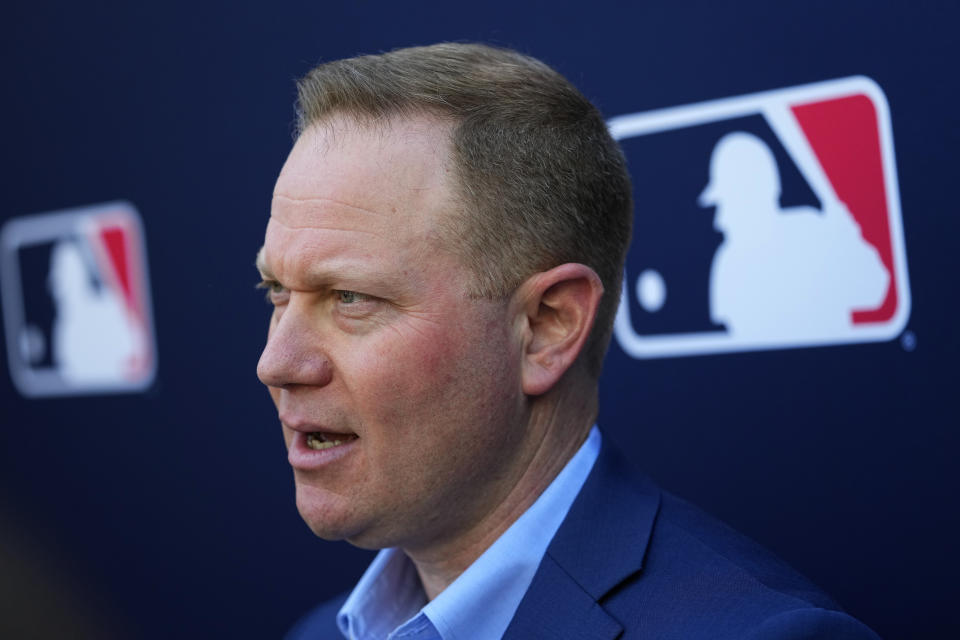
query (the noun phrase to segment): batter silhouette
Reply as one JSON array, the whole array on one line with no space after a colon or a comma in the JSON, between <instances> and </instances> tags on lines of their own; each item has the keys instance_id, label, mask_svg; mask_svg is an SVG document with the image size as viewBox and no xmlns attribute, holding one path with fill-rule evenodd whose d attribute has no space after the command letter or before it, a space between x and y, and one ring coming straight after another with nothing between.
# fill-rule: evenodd
<instances>
[{"instance_id":1,"label":"batter silhouette","mask_svg":"<svg viewBox=\"0 0 960 640\"><path fill-rule=\"evenodd\" d=\"M137 352L138 338L136 325L131 321L123 301L107 286L96 287L91 278L90 270L83 254L75 242L67 240L58 243L52 250L49 277L49 286L56 310L52 331L52 344L54 361L61 376L70 382L85 383L108 382L125 379L132 366Z\"/></svg>"},{"instance_id":2,"label":"batter silhouette","mask_svg":"<svg viewBox=\"0 0 960 640\"><path fill-rule=\"evenodd\" d=\"M725 236L715 253L710 274L710 315L714 323L725 325L730 334L762 341L784 337L811 338L842 335L852 324L851 310L878 307L884 300L890 279L876 249L862 237L860 228L844 204L835 199L825 199L822 211L807 206L784 208L780 206L781 185L780 172L772 151L760 138L745 132L733 132L722 137L714 147L710 161L710 182L697 201L701 207L715 207L714 228Z\"/></svg>"}]
</instances>

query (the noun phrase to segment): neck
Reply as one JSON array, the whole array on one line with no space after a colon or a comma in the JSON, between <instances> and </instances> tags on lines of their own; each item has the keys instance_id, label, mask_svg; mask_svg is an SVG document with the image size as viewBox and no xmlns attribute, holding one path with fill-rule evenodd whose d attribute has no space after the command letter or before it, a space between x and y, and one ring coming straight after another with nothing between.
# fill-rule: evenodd
<instances>
[{"instance_id":1,"label":"neck","mask_svg":"<svg viewBox=\"0 0 960 640\"><path fill-rule=\"evenodd\" d=\"M545 395L533 399L529 419L524 427L526 437L512 475L502 498L491 502L491 506L474 524L447 540L434 542L424 547L403 549L415 564L428 599L432 600L459 576L529 508L556 477L584 442L596 417L597 397L595 385L590 389L564 390L560 384Z\"/></svg>"}]
</instances>

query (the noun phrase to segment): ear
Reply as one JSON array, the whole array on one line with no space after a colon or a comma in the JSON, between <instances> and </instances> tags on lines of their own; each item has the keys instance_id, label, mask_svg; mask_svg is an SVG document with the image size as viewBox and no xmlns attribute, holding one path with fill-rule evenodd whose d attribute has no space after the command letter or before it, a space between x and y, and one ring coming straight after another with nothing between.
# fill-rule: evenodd
<instances>
[{"instance_id":1,"label":"ear","mask_svg":"<svg viewBox=\"0 0 960 640\"><path fill-rule=\"evenodd\" d=\"M524 350L521 376L524 394L540 395L550 390L577 359L591 332L596 312L603 293L603 286L599 277L590 267L576 263L567 263L532 276L519 287L514 298L520 305L520 319L524 324Z\"/></svg>"}]
</instances>

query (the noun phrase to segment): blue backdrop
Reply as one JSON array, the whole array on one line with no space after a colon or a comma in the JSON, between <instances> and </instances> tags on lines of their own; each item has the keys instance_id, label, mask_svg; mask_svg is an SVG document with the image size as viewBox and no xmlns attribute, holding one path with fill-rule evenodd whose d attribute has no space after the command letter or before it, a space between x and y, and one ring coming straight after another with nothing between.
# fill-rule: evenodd
<instances>
[{"instance_id":1,"label":"blue backdrop","mask_svg":"<svg viewBox=\"0 0 960 640\"><path fill-rule=\"evenodd\" d=\"M28 399L18 394L5 367L0 376L0 619L0 629L88 629L93 637L278 637L308 606L353 584L369 553L315 540L298 517L276 413L254 373L268 318L252 264L268 217L272 184L291 144L295 79L321 60L441 40L479 40L518 48L554 65L596 102L607 117L863 74L880 84L890 104L913 308L902 336L880 343L645 360L630 359L615 342L602 380L600 425L661 485L700 505L774 550L885 637L957 637L960 627L953 609L960 600L956 393L958 260L957 171L960 6L953 2L807 2L489 3L138 3L12 2L0 26L4 125L0 219L119 199L131 201L143 216L158 350L157 379L145 393Z\"/></svg>"}]
</instances>

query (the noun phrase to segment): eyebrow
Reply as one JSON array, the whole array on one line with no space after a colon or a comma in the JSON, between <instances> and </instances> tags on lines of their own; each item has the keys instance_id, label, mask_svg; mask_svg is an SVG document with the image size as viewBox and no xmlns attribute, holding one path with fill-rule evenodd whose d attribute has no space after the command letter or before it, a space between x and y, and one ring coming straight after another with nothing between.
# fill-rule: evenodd
<instances>
[{"instance_id":1,"label":"eyebrow","mask_svg":"<svg viewBox=\"0 0 960 640\"><path fill-rule=\"evenodd\" d=\"M361 270L355 268L341 267L341 269L335 269L328 271L311 272L305 275L307 282L315 283L311 286L321 286L330 281L336 279L340 280L351 281L347 274L354 274ZM266 263L265 252L265 248L261 246L256 255L255 264L263 280L270 281L280 281ZM380 280L388 280L387 276L378 272L373 272L369 275L377 275Z\"/></svg>"},{"instance_id":2,"label":"eyebrow","mask_svg":"<svg viewBox=\"0 0 960 640\"><path fill-rule=\"evenodd\" d=\"M262 277L266 279L275 279L275 278L272 272L266 264L266 260L264 256L264 247L261 247L256 254L255 265Z\"/></svg>"}]
</instances>

